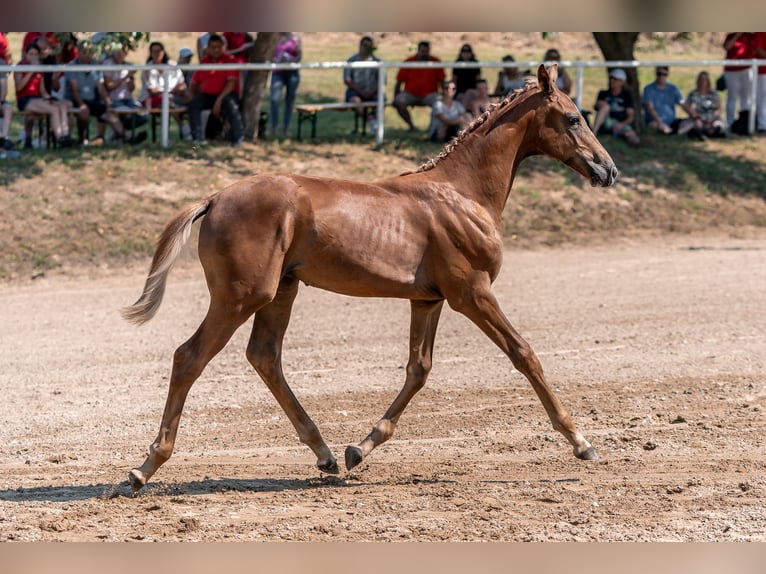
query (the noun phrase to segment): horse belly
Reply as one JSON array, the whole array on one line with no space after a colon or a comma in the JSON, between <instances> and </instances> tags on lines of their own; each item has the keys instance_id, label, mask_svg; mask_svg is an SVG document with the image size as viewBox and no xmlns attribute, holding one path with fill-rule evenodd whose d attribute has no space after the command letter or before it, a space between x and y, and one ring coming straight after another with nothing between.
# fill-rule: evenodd
<instances>
[{"instance_id":1,"label":"horse belly","mask_svg":"<svg viewBox=\"0 0 766 574\"><path fill-rule=\"evenodd\" d=\"M358 201L353 210L348 208L327 210L316 214L314 232L306 236L295 251L297 256L294 274L306 284L349 295L370 296L405 297L415 296L425 288L420 283L423 277L422 266L427 234L402 209L366 209L361 213Z\"/></svg>"}]
</instances>

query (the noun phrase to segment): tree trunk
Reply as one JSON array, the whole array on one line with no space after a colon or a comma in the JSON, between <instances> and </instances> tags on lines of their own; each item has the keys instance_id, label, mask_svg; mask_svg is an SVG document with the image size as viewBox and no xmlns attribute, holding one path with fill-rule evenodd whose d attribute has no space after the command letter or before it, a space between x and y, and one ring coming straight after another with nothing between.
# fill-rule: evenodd
<instances>
[{"instance_id":1,"label":"tree trunk","mask_svg":"<svg viewBox=\"0 0 766 574\"><path fill-rule=\"evenodd\" d=\"M270 72L266 70L254 70L248 72L245 80L242 98L242 106L244 130L244 137L246 141L254 142L259 136L259 121L263 98ZM249 62L254 63L271 62L279 33L258 32L255 42L249 53Z\"/></svg>"},{"instance_id":2,"label":"tree trunk","mask_svg":"<svg viewBox=\"0 0 766 574\"><path fill-rule=\"evenodd\" d=\"M593 32L594 38L599 46L606 61L617 60L634 60L634 48L640 32ZM629 67L624 70L627 76L627 87L632 93L636 108L635 112L634 127L640 131L643 125L640 84L638 78L637 68ZM609 69L607 69L606 85L608 86L608 77Z\"/></svg>"}]
</instances>

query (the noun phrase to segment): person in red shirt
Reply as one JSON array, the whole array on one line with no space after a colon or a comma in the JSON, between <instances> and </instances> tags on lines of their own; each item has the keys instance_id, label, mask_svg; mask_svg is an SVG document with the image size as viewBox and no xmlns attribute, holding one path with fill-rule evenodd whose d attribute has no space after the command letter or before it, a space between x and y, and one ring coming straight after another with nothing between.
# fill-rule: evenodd
<instances>
[{"instance_id":1,"label":"person in red shirt","mask_svg":"<svg viewBox=\"0 0 766 574\"><path fill-rule=\"evenodd\" d=\"M736 121L737 103L739 103L739 112L749 111L751 107L751 88L753 80L750 65L725 65L724 70L727 91L726 112L726 120L729 127ZM755 58L754 39L752 33L744 32L727 33L723 46L726 51L726 60L750 59Z\"/></svg>"},{"instance_id":2,"label":"person in red shirt","mask_svg":"<svg viewBox=\"0 0 766 574\"><path fill-rule=\"evenodd\" d=\"M54 100L45 88L43 72L35 71L26 72L22 71L15 71L14 78L17 104L20 112L26 110L41 114L49 115L51 127L54 132L59 144L63 147L72 147L73 142L69 134L68 117L68 102ZM19 66L40 64L41 51L37 43L33 42L28 44L23 58L18 64Z\"/></svg>"},{"instance_id":3,"label":"person in red shirt","mask_svg":"<svg viewBox=\"0 0 766 574\"><path fill-rule=\"evenodd\" d=\"M439 90L445 78L444 68L401 68L397 74L394 92L394 105L402 119L407 123L410 131L416 131L408 109L409 106L432 106L441 97ZM404 62L440 62L440 59L430 55L430 43L422 40L418 45L417 54L409 58Z\"/></svg>"},{"instance_id":4,"label":"person in red shirt","mask_svg":"<svg viewBox=\"0 0 766 574\"><path fill-rule=\"evenodd\" d=\"M0 118L2 122L0 129L0 149L4 149L9 150L14 146L9 136L13 113L12 105L6 101L8 81L7 80L8 72L0 72ZM12 64L11 53L7 37L4 32L0 32L0 64Z\"/></svg>"},{"instance_id":5,"label":"person in red shirt","mask_svg":"<svg viewBox=\"0 0 766 574\"><path fill-rule=\"evenodd\" d=\"M236 146L241 145L243 138L243 125L236 93L239 72L235 70L198 70L193 74L190 88L192 98L188 107L192 137L197 144L204 145L204 136L202 132L201 119L202 111L209 109L217 119L222 115L229 123L229 134L231 143ZM234 58L224 52L224 40L219 34L211 34L209 39L205 58L201 60L200 64L219 64L236 63Z\"/></svg>"}]
</instances>

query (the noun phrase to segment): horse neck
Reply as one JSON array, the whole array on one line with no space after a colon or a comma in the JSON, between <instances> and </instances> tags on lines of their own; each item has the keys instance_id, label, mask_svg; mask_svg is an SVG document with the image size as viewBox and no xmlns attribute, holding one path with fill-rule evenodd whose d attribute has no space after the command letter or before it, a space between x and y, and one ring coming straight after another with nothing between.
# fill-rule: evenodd
<instances>
[{"instance_id":1,"label":"horse neck","mask_svg":"<svg viewBox=\"0 0 766 574\"><path fill-rule=\"evenodd\" d=\"M529 153L527 142L528 121L525 117L514 123L512 128L504 126L496 131L492 130L495 122L489 122L471 134L445 158L434 167L434 175L451 182L458 193L475 201L491 211L499 223L520 163Z\"/></svg>"}]
</instances>

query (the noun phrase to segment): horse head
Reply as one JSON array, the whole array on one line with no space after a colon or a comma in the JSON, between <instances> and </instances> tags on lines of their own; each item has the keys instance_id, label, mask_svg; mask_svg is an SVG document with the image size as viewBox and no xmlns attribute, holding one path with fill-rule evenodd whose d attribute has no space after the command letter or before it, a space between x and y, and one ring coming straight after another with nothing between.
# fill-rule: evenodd
<instances>
[{"instance_id":1,"label":"horse head","mask_svg":"<svg viewBox=\"0 0 766 574\"><path fill-rule=\"evenodd\" d=\"M547 68L541 64L537 72L537 77L541 101L535 111L534 119L527 132L532 138L528 144L534 152L547 155L563 163L590 180L593 186L611 186L616 180L618 172L611 157L599 141L572 100L557 88L558 68L556 63Z\"/></svg>"}]
</instances>

